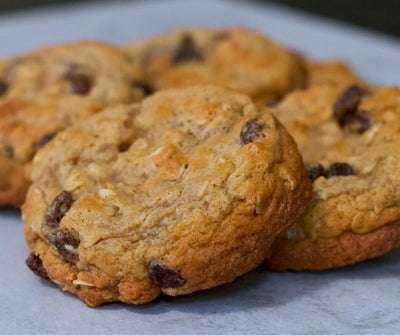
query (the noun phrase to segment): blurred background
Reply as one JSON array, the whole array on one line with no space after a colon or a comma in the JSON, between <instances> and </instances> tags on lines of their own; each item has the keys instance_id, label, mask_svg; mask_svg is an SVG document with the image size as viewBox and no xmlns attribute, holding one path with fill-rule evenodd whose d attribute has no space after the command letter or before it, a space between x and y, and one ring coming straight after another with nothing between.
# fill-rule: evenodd
<instances>
[{"instance_id":1,"label":"blurred background","mask_svg":"<svg viewBox=\"0 0 400 335\"><path fill-rule=\"evenodd\" d=\"M241 2L256 2L273 3L298 9L308 12L320 15L372 29L396 36L400 37L400 21L398 15L400 12L400 0L382 0L378 1L370 0L329 0L327 1L319 0L244 0ZM0 15L6 15L11 11L20 11L28 8L48 6L64 3L88 3L92 0L0 0Z\"/></svg>"},{"instance_id":2,"label":"blurred background","mask_svg":"<svg viewBox=\"0 0 400 335\"><path fill-rule=\"evenodd\" d=\"M0 57L18 54L44 45L65 43L82 39L95 39L113 43L118 45L153 36L158 33L187 27L206 26L210 27L233 26L243 26L261 32L311 59L321 60L328 59L343 59L355 69L366 80L378 85L400 85L400 21L396 13L400 13L400 0L251 0L65 0L0 0Z\"/></svg>"}]
</instances>

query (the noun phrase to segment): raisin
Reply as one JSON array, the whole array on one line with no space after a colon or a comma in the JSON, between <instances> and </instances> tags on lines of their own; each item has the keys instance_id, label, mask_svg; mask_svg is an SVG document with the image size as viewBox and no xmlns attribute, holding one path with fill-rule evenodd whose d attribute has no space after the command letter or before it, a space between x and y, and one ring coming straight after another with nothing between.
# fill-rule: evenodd
<instances>
[{"instance_id":1,"label":"raisin","mask_svg":"<svg viewBox=\"0 0 400 335\"><path fill-rule=\"evenodd\" d=\"M362 133L369 129L371 125L370 113L364 110L357 110L353 115L349 115L349 116L345 118L344 123L345 127L351 131L351 132Z\"/></svg>"},{"instance_id":2,"label":"raisin","mask_svg":"<svg viewBox=\"0 0 400 335\"><path fill-rule=\"evenodd\" d=\"M326 174L326 173L323 166L321 164L317 163L305 163L305 166L307 175L312 182L321 176L325 176Z\"/></svg>"},{"instance_id":3,"label":"raisin","mask_svg":"<svg viewBox=\"0 0 400 335\"><path fill-rule=\"evenodd\" d=\"M70 208L72 204L72 194L67 191L63 191L57 195L53 201L47 209L45 215L45 225L49 228L58 228L60 222Z\"/></svg>"},{"instance_id":4,"label":"raisin","mask_svg":"<svg viewBox=\"0 0 400 335\"><path fill-rule=\"evenodd\" d=\"M340 125L344 126L346 119L349 115L354 114L361 100L363 92L360 87L356 86L352 86L342 92L334 104L333 109L334 116Z\"/></svg>"},{"instance_id":5,"label":"raisin","mask_svg":"<svg viewBox=\"0 0 400 335\"><path fill-rule=\"evenodd\" d=\"M58 252L62 257L64 261L70 264L75 264L78 260L78 254L76 249L79 248L80 240L74 236L68 231L64 229L57 229L51 233L46 236L49 242L54 245Z\"/></svg>"},{"instance_id":6,"label":"raisin","mask_svg":"<svg viewBox=\"0 0 400 335\"><path fill-rule=\"evenodd\" d=\"M196 46L193 40L190 36L185 36L181 39L180 43L175 51L175 53L173 57L173 63L176 64L188 62L193 61L202 61L203 57L200 51Z\"/></svg>"},{"instance_id":7,"label":"raisin","mask_svg":"<svg viewBox=\"0 0 400 335\"><path fill-rule=\"evenodd\" d=\"M153 93L154 93L154 89L150 86L150 84L144 81L139 80L132 83L132 85L133 87L138 89L142 91L144 96L147 96Z\"/></svg>"},{"instance_id":8,"label":"raisin","mask_svg":"<svg viewBox=\"0 0 400 335\"><path fill-rule=\"evenodd\" d=\"M244 145L253 142L258 138L265 127L265 125L257 123L257 119L253 118L248 120L243 127L240 133L240 139L242 144Z\"/></svg>"},{"instance_id":9,"label":"raisin","mask_svg":"<svg viewBox=\"0 0 400 335\"><path fill-rule=\"evenodd\" d=\"M5 94L8 89L8 85L4 82L0 80L0 97Z\"/></svg>"},{"instance_id":10,"label":"raisin","mask_svg":"<svg viewBox=\"0 0 400 335\"><path fill-rule=\"evenodd\" d=\"M33 253L32 252L26 260L26 264L32 272L36 274L38 276L44 279L49 279L48 275L45 269L43 268L42 261L39 256L38 256Z\"/></svg>"},{"instance_id":11,"label":"raisin","mask_svg":"<svg viewBox=\"0 0 400 335\"><path fill-rule=\"evenodd\" d=\"M152 280L157 286L164 288L180 288L185 284L185 280L176 272L163 265L159 264L153 260L149 266L149 273Z\"/></svg>"},{"instance_id":12,"label":"raisin","mask_svg":"<svg viewBox=\"0 0 400 335\"><path fill-rule=\"evenodd\" d=\"M71 92L77 94L81 95L85 95L90 91L91 85L91 80L89 76L85 74L72 71L64 75L64 79L69 81L71 86Z\"/></svg>"},{"instance_id":13,"label":"raisin","mask_svg":"<svg viewBox=\"0 0 400 335\"><path fill-rule=\"evenodd\" d=\"M47 134L43 136L39 142L37 142L35 147L36 151L42 148L56 136L57 132L54 132Z\"/></svg>"},{"instance_id":14,"label":"raisin","mask_svg":"<svg viewBox=\"0 0 400 335\"><path fill-rule=\"evenodd\" d=\"M330 178L336 176L343 176L354 175L355 173L352 167L347 163L342 162L338 162L330 165L330 166L327 173L327 178Z\"/></svg>"}]
</instances>

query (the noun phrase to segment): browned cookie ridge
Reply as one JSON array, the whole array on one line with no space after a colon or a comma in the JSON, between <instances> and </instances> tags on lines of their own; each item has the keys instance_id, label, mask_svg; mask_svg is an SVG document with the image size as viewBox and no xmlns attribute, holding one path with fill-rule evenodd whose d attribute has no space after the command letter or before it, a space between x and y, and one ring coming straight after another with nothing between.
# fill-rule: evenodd
<instances>
[{"instance_id":1,"label":"browned cookie ridge","mask_svg":"<svg viewBox=\"0 0 400 335\"><path fill-rule=\"evenodd\" d=\"M313 197L303 217L297 224L280 235L274 243L271 254L266 260L266 264L274 271L296 270L319 270L343 266L381 255L400 245L400 154L398 149L400 144L400 89L395 87L377 87L367 88L353 85L339 84L320 84L305 90L300 90L289 95L276 106L270 109L287 128L296 141L305 161L308 175L313 184Z\"/></svg>"},{"instance_id":2,"label":"browned cookie ridge","mask_svg":"<svg viewBox=\"0 0 400 335\"><path fill-rule=\"evenodd\" d=\"M126 51L138 62L138 66L141 70L143 80L154 90L189 86L194 85L211 84L231 88L243 93L247 94L259 103L264 103L277 98L294 89L305 86L307 80L306 65L300 56L270 40L257 32L242 28L209 29L199 28L172 32L156 36L147 40L135 42L125 47Z\"/></svg>"},{"instance_id":3,"label":"browned cookie ridge","mask_svg":"<svg viewBox=\"0 0 400 335\"><path fill-rule=\"evenodd\" d=\"M146 303L154 299L162 292L169 295L180 295L216 286L231 281L260 264L267 254L275 236L292 224L304 209L310 195L310 182L306 175L301 158L292 139L278 121L263 109L257 108L249 97L224 88L206 86L158 92L139 104L110 108L82 123L60 133L35 156L32 175L33 181L23 208L27 241L36 258L31 268L35 273L45 274L64 289L76 294L90 306L118 300L134 304Z\"/></svg>"},{"instance_id":4,"label":"browned cookie ridge","mask_svg":"<svg viewBox=\"0 0 400 335\"><path fill-rule=\"evenodd\" d=\"M81 42L38 49L26 54L0 60L0 207L7 205L20 206L24 199L29 182L30 163L35 153L44 146L61 130L98 112L104 107L121 103L129 103L140 100L146 93L137 81L135 65L128 56L115 47L100 42L84 41Z\"/></svg>"},{"instance_id":5,"label":"browned cookie ridge","mask_svg":"<svg viewBox=\"0 0 400 335\"><path fill-rule=\"evenodd\" d=\"M308 76L307 80L308 82L308 86L323 84L331 84L354 85L365 85L363 79L347 64L343 61L339 60L317 61L309 61L309 59L306 63L306 67Z\"/></svg>"}]
</instances>

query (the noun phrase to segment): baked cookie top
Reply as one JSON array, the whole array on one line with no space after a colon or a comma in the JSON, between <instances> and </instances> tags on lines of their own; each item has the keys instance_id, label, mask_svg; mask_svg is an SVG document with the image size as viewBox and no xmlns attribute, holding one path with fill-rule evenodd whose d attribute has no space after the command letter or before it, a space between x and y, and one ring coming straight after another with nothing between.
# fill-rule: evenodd
<instances>
[{"instance_id":1,"label":"baked cookie top","mask_svg":"<svg viewBox=\"0 0 400 335\"><path fill-rule=\"evenodd\" d=\"M141 99L145 93L136 80L135 66L128 56L116 48L101 42L85 41L72 44L62 45L40 49L21 56L0 60L0 170L9 172L0 175L0 201L0 205L21 205L25 195L20 183L10 183L11 175L24 179L21 174L23 165L28 165L36 151L50 141L56 132L76 122L83 120L107 106L122 103L130 103Z\"/></svg>"},{"instance_id":2,"label":"baked cookie top","mask_svg":"<svg viewBox=\"0 0 400 335\"><path fill-rule=\"evenodd\" d=\"M198 29L177 31L159 35L150 39L128 45L124 48L138 62L142 72L143 81L155 90L193 85L212 84L231 88L249 95L257 101L266 102L280 97L287 92L296 88L306 86L306 73L304 61L300 56L268 39L260 34L243 28L221 29L210 29L200 28Z\"/></svg>"},{"instance_id":3,"label":"baked cookie top","mask_svg":"<svg viewBox=\"0 0 400 335\"><path fill-rule=\"evenodd\" d=\"M328 83L332 84L363 85L363 81L360 77L348 64L343 61L337 60L333 60L329 61L307 61L306 65L307 69L308 77L308 85L311 86L315 85Z\"/></svg>"},{"instance_id":4,"label":"baked cookie top","mask_svg":"<svg viewBox=\"0 0 400 335\"><path fill-rule=\"evenodd\" d=\"M111 108L61 133L35 156L32 176L33 182L23 208L27 238L38 262L29 261L30 267L36 269L42 266L50 278L62 287L76 294L89 305L94 306L109 301L121 300L130 303L144 303L154 299L162 292L171 295L178 295L212 287L232 280L255 267L265 258L271 243L278 233L292 224L304 208L310 194L310 180L306 177L302 160L292 139L277 120L269 113L256 107L249 97L223 88L208 86L163 91L155 94L136 105Z\"/></svg>"},{"instance_id":5,"label":"baked cookie top","mask_svg":"<svg viewBox=\"0 0 400 335\"><path fill-rule=\"evenodd\" d=\"M310 179L313 180L313 197L304 216L300 222L280 237L276 244L276 255L273 254L267 262L273 269L282 270L289 268L297 270L307 269L320 269L344 265L378 255L400 243L400 229L391 235L384 238L377 231L400 220L400 176L398 172L400 164L400 89L395 87L385 87L361 88L357 86L322 84L306 90L299 90L288 96L277 106L270 109L281 121L296 140L300 151L303 155ZM365 234L373 234L367 244L359 243Z\"/></svg>"}]
</instances>

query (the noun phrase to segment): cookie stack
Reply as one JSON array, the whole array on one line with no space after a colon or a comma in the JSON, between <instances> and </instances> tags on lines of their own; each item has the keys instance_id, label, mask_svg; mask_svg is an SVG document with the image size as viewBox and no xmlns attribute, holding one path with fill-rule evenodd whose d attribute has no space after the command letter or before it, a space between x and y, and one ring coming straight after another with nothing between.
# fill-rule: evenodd
<instances>
[{"instance_id":1,"label":"cookie stack","mask_svg":"<svg viewBox=\"0 0 400 335\"><path fill-rule=\"evenodd\" d=\"M32 251L26 262L34 273L77 295L89 306L115 301L137 304L149 302L160 294L179 295L213 287L233 280L264 262L273 271L325 269L347 265L380 255L400 245L400 188L398 144L400 140L400 89L372 87L361 80L344 63L313 63L257 33L244 29L196 29L165 34L121 48L91 41L46 48L0 62L0 205L22 206L27 242Z\"/></svg>"}]
</instances>

